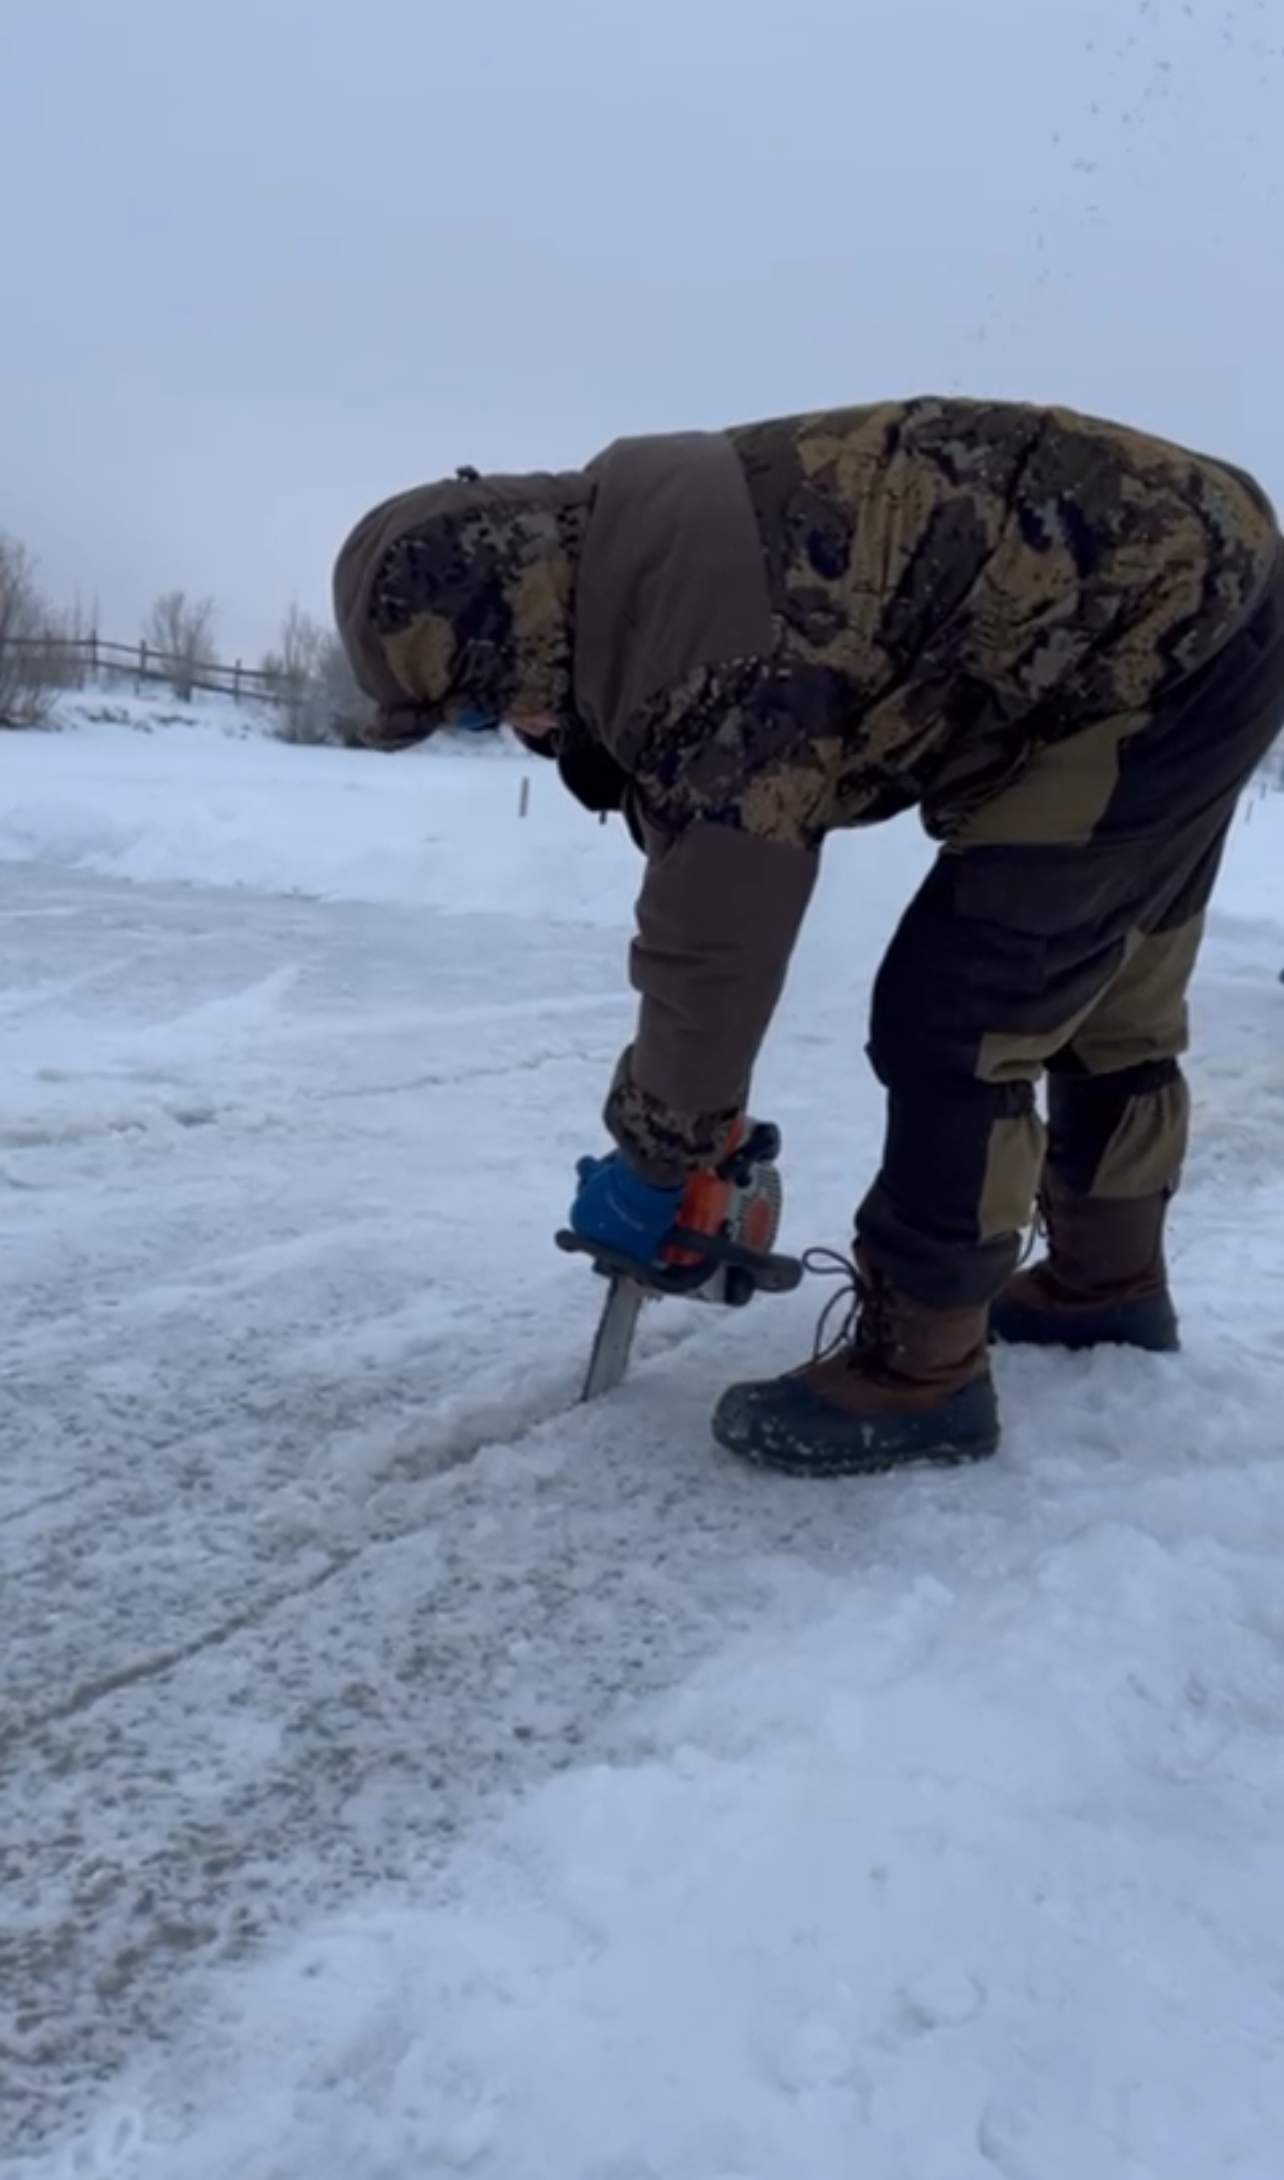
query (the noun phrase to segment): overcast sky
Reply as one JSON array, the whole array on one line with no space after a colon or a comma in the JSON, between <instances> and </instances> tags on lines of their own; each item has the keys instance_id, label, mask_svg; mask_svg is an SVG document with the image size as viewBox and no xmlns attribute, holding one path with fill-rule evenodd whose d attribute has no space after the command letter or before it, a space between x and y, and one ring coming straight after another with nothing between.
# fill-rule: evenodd
<instances>
[{"instance_id":1,"label":"overcast sky","mask_svg":"<svg viewBox=\"0 0 1284 2180\"><path fill-rule=\"evenodd\" d=\"M1284 0L479 0L0 0L0 526L36 551L50 592L97 602L102 633L132 639L150 597L171 585L216 598L223 649L251 656L269 641L291 598L326 613L330 563L348 525L376 498L455 467L570 465L622 432L722 424L829 403L947 390L1056 400L1135 421L1249 464L1284 505Z\"/></svg>"}]
</instances>

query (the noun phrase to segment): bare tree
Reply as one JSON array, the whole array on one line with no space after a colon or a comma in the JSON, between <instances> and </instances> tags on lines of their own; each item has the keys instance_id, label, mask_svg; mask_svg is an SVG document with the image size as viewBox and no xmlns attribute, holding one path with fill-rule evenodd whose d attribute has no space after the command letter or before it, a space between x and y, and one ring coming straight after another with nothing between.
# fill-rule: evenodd
<instances>
[{"instance_id":1,"label":"bare tree","mask_svg":"<svg viewBox=\"0 0 1284 2180\"><path fill-rule=\"evenodd\" d=\"M53 608L41 602L38 640L29 648L29 675L31 688L51 693L83 688L87 674L93 626L78 597L70 608Z\"/></svg>"},{"instance_id":2,"label":"bare tree","mask_svg":"<svg viewBox=\"0 0 1284 2180\"><path fill-rule=\"evenodd\" d=\"M360 724L372 708L355 680L345 649L336 632L292 604L282 625L279 648L263 656L261 670L273 678L279 693L278 732L282 739L302 743L358 744Z\"/></svg>"},{"instance_id":3,"label":"bare tree","mask_svg":"<svg viewBox=\"0 0 1284 2180\"><path fill-rule=\"evenodd\" d=\"M328 630L316 680L328 727L328 739L348 747L365 747L361 731L371 720L375 711L374 703L357 681L347 650L336 631Z\"/></svg>"},{"instance_id":4,"label":"bare tree","mask_svg":"<svg viewBox=\"0 0 1284 2180\"><path fill-rule=\"evenodd\" d=\"M42 638L49 613L36 581L35 563L24 546L0 534L0 727L31 727L44 723L52 703L54 684L41 673Z\"/></svg>"},{"instance_id":5,"label":"bare tree","mask_svg":"<svg viewBox=\"0 0 1284 2180\"><path fill-rule=\"evenodd\" d=\"M215 663L213 636L216 610L211 599L190 599L183 590L175 590L160 595L153 604L143 634L148 647L159 656L157 661L180 701L190 701L200 666Z\"/></svg>"},{"instance_id":6,"label":"bare tree","mask_svg":"<svg viewBox=\"0 0 1284 2180\"><path fill-rule=\"evenodd\" d=\"M297 709L307 698L322 669L328 633L319 622L293 602L282 623L278 648L265 653L260 663L260 671L273 681L279 701L287 711Z\"/></svg>"}]
</instances>

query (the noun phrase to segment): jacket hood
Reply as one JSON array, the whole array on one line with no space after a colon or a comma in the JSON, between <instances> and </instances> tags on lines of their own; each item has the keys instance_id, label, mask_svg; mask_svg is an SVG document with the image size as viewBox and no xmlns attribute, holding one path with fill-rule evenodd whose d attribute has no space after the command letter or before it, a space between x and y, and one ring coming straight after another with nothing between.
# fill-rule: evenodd
<instances>
[{"instance_id":1,"label":"jacket hood","mask_svg":"<svg viewBox=\"0 0 1284 2180\"><path fill-rule=\"evenodd\" d=\"M594 487L583 472L480 476L471 471L387 499L360 519L340 550L332 576L335 620L358 682L379 708L365 738L380 747L398 748L426 738L439 726L470 712L501 720L527 713L569 722L574 718L572 667L575 578Z\"/></svg>"}]
</instances>

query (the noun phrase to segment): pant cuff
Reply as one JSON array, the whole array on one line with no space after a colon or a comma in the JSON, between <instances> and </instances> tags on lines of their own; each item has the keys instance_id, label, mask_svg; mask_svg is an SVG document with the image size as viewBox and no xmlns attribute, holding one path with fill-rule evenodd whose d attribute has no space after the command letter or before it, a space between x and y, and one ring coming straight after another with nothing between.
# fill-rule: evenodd
<instances>
[{"instance_id":1,"label":"pant cuff","mask_svg":"<svg viewBox=\"0 0 1284 2180\"><path fill-rule=\"evenodd\" d=\"M855 1221L856 1241L872 1265L895 1289L931 1309L984 1308L996 1297L1017 1269L1022 1251L1022 1234L1002 1235L974 1245L960 1246L913 1227L903 1219L881 1181L876 1181L860 1206Z\"/></svg>"}]
</instances>

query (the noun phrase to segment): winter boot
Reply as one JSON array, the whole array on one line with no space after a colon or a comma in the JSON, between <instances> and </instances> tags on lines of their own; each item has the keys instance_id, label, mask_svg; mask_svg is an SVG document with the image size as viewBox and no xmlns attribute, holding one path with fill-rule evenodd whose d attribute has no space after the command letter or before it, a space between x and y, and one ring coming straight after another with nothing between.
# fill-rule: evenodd
<instances>
[{"instance_id":1,"label":"winter boot","mask_svg":"<svg viewBox=\"0 0 1284 2180\"><path fill-rule=\"evenodd\" d=\"M1018 1271L991 1307L991 1336L1004 1343L1055 1346L1078 1350L1104 1345L1119 1345L1154 1352L1175 1352L1180 1345L1178 1323L1168 1286L1163 1246L1169 1192L1133 1200L1080 1196L1049 1175L1040 1205L1048 1242L1048 1255L1029 1269Z\"/></svg>"},{"instance_id":2,"label":"winter boot","mask_svg":"<svg viewBox=\"0 0 1284 2180\"><path fill-rule=\"evenodd\" d=\"M799 1476L877 1474L915 1463L953 1464L977 1460L996 1451L999 1440L997 1409L988 1363L985 1308L934 1310L896 1291L859 1256L855 1270L846 1261L848 1314L836 1341L823 1346L828 1310L818 1330L816 1353L809 1364L774 1380L732 1386L721 1398L712 1421L713 1435L723 1447L753 1462Z\"/></svg>"}]
</instances>

